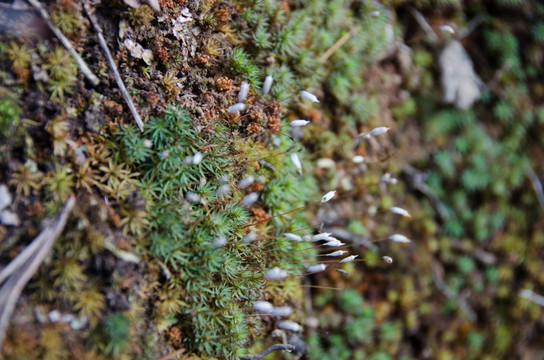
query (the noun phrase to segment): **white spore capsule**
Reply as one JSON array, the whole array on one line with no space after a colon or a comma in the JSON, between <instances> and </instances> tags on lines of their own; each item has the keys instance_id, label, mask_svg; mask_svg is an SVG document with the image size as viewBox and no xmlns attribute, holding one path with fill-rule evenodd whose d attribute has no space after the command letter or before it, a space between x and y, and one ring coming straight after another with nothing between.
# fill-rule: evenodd
<instances>
[{"instance_id":1,"label":"white spore capsule","mask_svg":"<svg viewBox=\"0 0 544 360\"><path fill-rule=\"evenodd\" d=\"M189 165L193 163L193 156L186 156L183 161L184 166L185 165Z\"/></svg>"},{"instance_id":2,"label":"white spore capsule","mask_svg":"<svg viewBox=\"0 0 544 360\"><path fill-rule=\"evenodd\" d=\"M254 241L258 238L258 234L254 232L249 232L251 233L246 234L243 238L242 242L248 244L246 243L250 243Z\"/></svg>"},{"instance_id":3,"label":"white spore capsule","mask_svg":"<svg viewBox=\"0 0 544 360\"><path fill-rule=\"evenodd\" d=\"M238 103L231 105L227 110L228 112L232 114L235 113L242 111L246 108L246 105L243 103Z\"/></svg>"},{"instance_id":4,"label":"white spore capsule","mask_svg":"<svg viewBox=\"0 0 544 360\"><path fill-rule=\"evenodd\" d=\"M345 263L353 261L354 259L358 257L358 255L352 255L350 256L349 256L341 260L340 263Z\"/></svg>"},{"instance_id":5,"label":"white spore capsule","mask_svg":"<svg viewBox=\"0 0 544 360\"><path fill-rule=\"evenodd\" d=\"M201 152L197 152L193 155L192 160L192 164L198 165L199 164L200 164L203 159L203 154Z\"/></svg>"},{"instance_id":6,"label":"white spore capsule","mask_svg":"<svg viewBox=\"0 0 544 360\"><path fill-rule=\"evenodd\" d=\"M402 208L398 207L391 207L390 210L392 213L407 217L411 217L411 216L408 211Z\"/></svg>"},{"instance_id":7,"label":"white spore capsule","mask_svg":"<svg viewBox=\"0 0 544 360\"><path fill-rule=\"evenodd\" d=\"M238 100L240 104L241 103L246 100L249 90L250 86L249 83L244 81L245 82L242 82L238 96Z\"/></svg>"},{"instance_id":8,"label":"white spore capsule","mask_svg":"<svg viewBox=\"0 0 544 360\"><path fill-rule=\"evenodd\" d=\"M185 197L188 201L193 202L195 203L200 201L200 196L197 194L193 192L187 192L185 195Z\"/></svg>"},{"instance_id":9,"label":"white spore capsule","mask_svg":"<svg viewBox=\"0 0 544 360\"><path fill-rule=\"evenodd\" d=\"M343 243L338 240L331 240L323 244L323 246L335 247L339 247L345 245L344 243Z\"/></svg>"},{"instance_id":10,"label":"white spore capsule","mask_svg":"<svg viewBox=\"0 0 544 360\"><path fill-rule=\"evenodd\" d=\"M298 323L288 320L283 320L279 322L277 326L279 329L286 330L294 332L299 332L302 328Z\"/></svg>"},{"instance_id":11,"label":"white spore capsule","mask_svg":"<svg viewBox=\"0 0 544 360\"><path fill-rule=\"evenodd\" d=\"M227 195L230 191L230 187L228 184L224 184L219 187L216 192L217 196L219 196L219 197Z\"/></svg>"},{"instance_id":12,"label":"white spore capsule","mask_svg":"<svg viewBox=\"0 0 544 360\"><path fill-rule=\"evenodd\" d=\"M50 322L54 323L60 321L61 317L61 313L57 310L51 310L53 311L49 312L48 317L50 321Z\"/></svg>"},{"instance_id":13,"label":"white spore capsule","mask_svg":"<svg viewBox=\"0 0 544 360\"><path fill-rule=\"evenodd\" d=\"M325 233L320 233L315 235L312 237L312 241L318 241L327 239L331 234L332 233L323 232Z\"/></svg>"},{"instance_id":14,"label":"white spore capsule","mask_svg":"<svg viewBox=\"0 0 544 360\"><path fill-rule=\"evenodd\" d=\"M254 176L250 175L248 175L248 176L241 180L240 181L238 184L238 188L242 189L247 187L253 184L255 180Z\"/></svg>"},{"instance_id":15,"label":"white spore capsule","mask_svg":"<svg viewBox=\"0 0 544 360\"><path fill-rule=\"evenodd\" d=\"M444 25L440 26L441 31L446 32L450 34L454 34L455 32L455 31L451 26L447 25Z\"/></svg>"},{"instance_id":16,"label":"white spore capsule","mask_svg":"<svg viewBox=\"0 0 544 360\"><path fill-rule=\"evenodd\" d=\"M390 130L390 128L388 127L379 127L375 128L368 133L368 135L373 136L378 136L384 134Z\"/></svg>"},{"instance_id":17,"label":"white spore capsule","mask_svg":"<svg viewBox=\"0 0 544 360\"><path fill-rule=\"evenodd\" d=\"M389 235L389 239L394 242L405 243L409 243L412 241L405 236L401 234L395 234L390 236Z\"/></svg>"},{"instance_id":18,"label":"white spore capsule","mask_svg":"<svg viewBox=\"0 0 544 360\"><path fill-rule=\"evenodd\" d=\"M290 122L290 126L295 127L302 127L310 123L310 121L302 119L298 119Z\"/></svg>"},{"instance_id":19,"label":"white spore capsule","mask_svg":"<svg viewBox=\"0 0 544 360\"><path fill-rule=\"evenodd\" d=\"M302 174L302 165L298 156L296 153L291 153L290 156L291 161L293 164L297 172L297 173Z\"/></svg>"},{"instance_id":20,"label":"white spore capsule","mask_svg":"<svg viewBox=\"0 0 544 360\"><path fill-rule=\"evenodd\" d=\"M273 82L273 78L271 75L267 75L263 83L262 90L262 94L265 95L270 91Z\"/></svg>"},{"instance_id":21,"label":"white spore capsule","mask_svg":"<svg viewBox=\"0 0 544 360\"><path fill-rule=\"evenodd\" d=\"M336 251L335 251L331 253L326 254L325 256L334 257L338 257L343 255L349 251L342 250L338 250Z\"/></svg>"},{"instance_id":22,"label":"white spore capsule","mask_svg":"<svg viewBox=\"0 0 544 360\"><path fill-rule=\"evenodd\" d=\"M300 94L303 98L310 101L310 102L319 103L319 101L315 95L307 91L301 91Z\"/></svg>"},{"instance_id":23,"label":"white spore capsule","mask_svg":"<svg viewBox=\"0 0 544 360\"><path fill-rule=\"evenodd\" d=\"M247 195L246 195L242 201L242 205L246 207L248 207L252 205L257 201L259 197L259 193L257 192L252 192Z\"/></svg>"},{"instance_id":24,"label":"white spore capsule","mask_svg":"<svg viewBox=\"0 0 544 360\"><path fill-rule=\"evenodd\" d=\"M335 196L336 192L337 191L329 191L329 192L322 196L321 203L324 203L329 201Z\"/></svg>"},{"instance_id":25,"label":"white spore capsule","mask_svg":"<svg viewBox=\"0 0 544 360\"><path fill-rule=\"evenodd\" d=\"M380 178L380 182L390 185L394 185L398 183L398 179L392 177L390 173L386 173Z\"/></svg>"},{"instance_id":26,"label":"white spore capsule","mask_svg":"<svg viewBox=\"0 0 544 360\"><path fill-rule=\"evenodd\" d=\"M193 164L197 165L201 163L204 156L200 151L197 151L193 156Z\"/></svg>"},{"instance_id":27,"label":"white spore capsule","mask_svg":"<svg viewBox=\"0 0 544 360\"><path fill-rule=\"evenodd\" d=\"M270 302L266 301L257 301L252 304L253 310L264 313L271 313L274 309L274 307Z\"/></svg>"},{"instance_id":28,"label":"white spore capsule","mask_svg":"<svg viewBox=\"0 0 544 360\"><path fill-rule=\"evenodd\" d=\"M352 158L353 163L360 164L358 163L362 163L366 160L365 159L364 157L360 155L357 155Z\"/></svg>"},{"instance_id":29,"label":"white spore capsule","mask_svg":"<svg viewBox=\"0 0 544 360\"><path fill-rule=\"evenodd\" d=\"M301 242L303 241L301 236L295 234L289 233L285 233L284 236L289 240L297 242Z\"/></svg>"},{"instance_id":30,"label":"white spore capsule","mask_svg":"<svg viewBox=\"0 0 544 360\"><path fill-rule=\"evenodd\" d=\"M264 277L268 280L280 280L285 279L288 275L287 271L284 270L278 267L273 267L265 272Z\"/></svg>"},{"instance_id":31,"label":"white spore capsule","mask_svg":"<svg viewBox=\"0 0 544 360\"><path fill-rule=\"evenodd\" d=\"M163 151L159 154L159 157L164 160L165 159L169 157L170 152L169 150L165 150Z\"/></svg>"},{"instance_id":32,"label":"white spore capsule","mask_svg":"<svg viewBox=\"0 0 544 360\"><path fill-rule=\"evenodd\" d=\"M213 240L212 245L215 248L220 248L226 246L227 242L226 238L225 238L221 236L219 237L217 237Z\"/></svg>"},{"instance_id":33,"label":"white spore capsule","mask_svg":"<svg viewBox=\"0 0 544 360\"><path fill-rule=\"evenodd\" d=\"M393 259L391 257L387 256L383 256L382 259L385 262L390 264L393 263Z\"/></svg>"},{"instance_id":34,"label":"white spore capsule","mask_svg":"<svg viewBox=\"0 0 544 360\"><path fill-rule=\"evenodd\" d=\"M310 273L314 273L324 271L327 267L327 265L323 264L315 264L317 265L312 265L308 267L307 266L306 272Z\"/></svg>"},{"instance_id":35,"label":"white spore capsule","mask_svg":"<svg viewBox=\"0 0 544 360\"><path fill-rule=\"evenodd\" d=\"M145 139L144 141L143 139L143 143L144 147L148 148L148 149L152 147L153 146L152 142L148 139Z\"/></svg>"}]
</instances>

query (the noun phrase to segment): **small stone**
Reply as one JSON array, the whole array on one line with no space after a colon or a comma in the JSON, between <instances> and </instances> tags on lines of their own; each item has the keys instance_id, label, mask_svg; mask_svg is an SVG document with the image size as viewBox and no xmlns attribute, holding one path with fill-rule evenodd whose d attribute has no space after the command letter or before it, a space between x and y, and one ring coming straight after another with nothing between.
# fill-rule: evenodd
<instances>
[{"instance_id":1,"label":"small stone","mask_svg":"<svg viewBox=\"0 0 544 360\"><path fill-rule=\"evenodd\" d=\"M20 225L20 221L18 215L8 210L4 210L0 215L0 223L7 226L18 226Z\"/></svg>"},{"instance_id":2,"label":"small stone","mask_svg":"<svg viewBox=\"0 0 544 360\"><path fill-rule=\"evenodd\" d=\"M6 185L2 184L1 186L0 184L0 211L5 209L7 207L12 204L12 198L8 188Z\"/></svg>"},{"instance_id":3,"label":"small stone","mask_svg":"<svg viewBox=\"0 0 544 360\"><path fill-rule=\"evenodd\" d=\"M57 310L52 310L48 315L49 321L53 323L60 321L61 317L61 313Z\"/></svg>"}]
</instances>

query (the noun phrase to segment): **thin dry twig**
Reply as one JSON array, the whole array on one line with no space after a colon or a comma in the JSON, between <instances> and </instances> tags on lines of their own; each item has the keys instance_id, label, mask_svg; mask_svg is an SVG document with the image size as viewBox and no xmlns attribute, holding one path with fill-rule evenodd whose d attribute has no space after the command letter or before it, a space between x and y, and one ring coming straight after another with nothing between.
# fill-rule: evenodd
<instances>
[{"instance_id":1,"label":"thin dry twig","mask_svg":"<svg viewBox=\"0 0 544 360\"><path fill-rule=\"evenodd\" d=\"M520 291L518 295L521 297L526 299L540 306L544 307L544 296L535 293L530 289L525 289Z\"/></svg>"},{"instance_id":2,"label":"thin dry twig","mask_svg":"<svg viewBox=\"0 0 544 360\"><path fill-rule=\"evenodd\" d=\"M349 40L361 29L361 25L358 25L350 31L349 32L345 34L330 47L321 57L319 61L322 64L326 62L331 55L341 47Z\"/></svg>"},{"instance_id":3,"label":"thin dry twig","mask_svg":"<svg viewBox=\"0 0 544 360\"><path fill-rule=\"evenodd\" d=\"M94 10L87 1L83 1L84 7L87 14L92 24L96 31L99 42L104 52L112 70L116 81L119 88L132 114L137 125L142 133L144 130L144 125L142 120L121 78L120 74L103 35L103 31L98 22L98 20L94 14Z\"/></svg>"},{"instance_id":4,"label":"thin dry twig","mask_svg":"<svg viewBox=\"0 0 544 360\"><path fill-rule=\"evenodd\" d=\"M55 35L60 41L65 48L69 51L71 55L75 60L81 71L94 86L98 85L100 81L97 76L93 73L71 44L70 40L62 33L60 29L55 26L51 21L49 15L45 9L39 1L35 0L27 0L40 14L46 22L48 26Z\"/></svg>"},{"instance_id":5,"label":"thin dry twig","mask_svg":"<svg viewBox=\"0 0 544 360\"><path fill-rule=\"evenodd\" d=\"M295 349L295 346L288 344L275 344L257 354L251 355L241 356L240 358L244 360L259 360L263 358L272 352L280 350L291 351Z\"/></svg>"},{"instance_id":6,"label":"thin dry twig","mask_svg":"<svg viewBox=\"0 0 544 360\"><path fill-rule=\"evenodd\" d=\"M461 39L468 36L484 21L484 17L482 14L478 14L477 16L470 20L466 26L458 32L458 39Z\"/></svg>"},{"instance_id":7,"label":"thin dry twig","mask_svg":"<svg viewBox=\"0 0 544 360\"><path fill-rule=\"evenodd\" d=\"M431 37L431 41L435 44L438 40L438 37L423 15L419 11L414 8L410 8L410 11L418 23L427 34Z\"/></svg>"},{"instance_id":8,"label":"thin dry twig","mask_svg":"<svg viewBox=\"0 0 544 360\"><path fill-rule=\"evenodd\" d=\"M28 247L33 251L24 251L17 257L12 262L18 265L16 267L8 265L1 273L5 274L2 280L6 280L0 289L0 349L1 349L7 327L12 314L15 308L18 299L24 287L38 269L41 264L56 240L64 229L68 216L75 205L75 198L73 195L66 203L61 211L54 221L49 223ZM24 261L19 260L23 257ZM9 270L4 272L7 268Z\"/></svg>"},{"instance_id":9,"label":"thin dry twig","mask_svg":"<svg viewBox=\"0 0 544 360\"><path fill-rule=\"evenodd\" d=\"M438 213L440 217L443 221L447 221L450 217L449 211L446 207L434 193L432 189L425 182L426 175L421 171L411 166L408 165L403 168L403 172L407 175L407 177L412 187L427 196L431 203Z\"/></svg>"},{"instance_id":10,"label":"thin dry twig","mask_svg":"<svg viewBox=\"0 0 544 360\"><path fill-rule=\"evenodd\" d=\"M449 287L448 287L443 278L444 276L444 270L440 263L434 260L433 260L431 264L432 267L434 283L437 289L438 289L449 299L455 301L461 310L468 319L472 321L477 321L477 315L467 302L464 296L457 296L453 290Z\"/></svg>"},{"instance_id":11,"label":"thin dry twig","mask_svg":"<svg viewBox=\"0 0 544 360\"><path fill-rule=\"evenodd\" d=\"M539 178L531 166L529 165L526 170L526 174L529 178L536 194L540 205L543 211L544 209L544 193L542 184Z\"/></svg>"}]
</instances>

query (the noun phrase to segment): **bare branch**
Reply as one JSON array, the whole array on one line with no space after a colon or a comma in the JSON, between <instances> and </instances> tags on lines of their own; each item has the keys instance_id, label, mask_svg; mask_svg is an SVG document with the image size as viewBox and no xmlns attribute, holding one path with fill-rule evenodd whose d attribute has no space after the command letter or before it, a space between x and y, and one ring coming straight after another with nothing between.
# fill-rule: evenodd
<instances>
[{"instance_id":1,"label":"bare branch","mask_svg":"<svg viewBox=\"0 0 544 360\"><path fill-rule=\"evenodd\" d=\"M9 321L14 310L18 299L24 287L38 269L41 264L56 240L64 229L68 216L76 203L74 195L67 202L55 220L45 227L35 240L28 246L32 248L33 252L29 257L29 252L24 251L12 261L17 264L17 268L6 266L11 269L7 272L7 279L0 289L0 348L1 348ZM18 260L19 256L27 259L24 261Z\"/></svg>"},{"instance_id":2,"label":"bare branch","mask_svg":"<svg viewBox=\"0 0 544 360\"><path fill-rule=\"evenodd\" d=\"M444 274L444 270L440 263L434 260L433 260L431 264L432 268L434 281L436 288L440 290L447 298L456 302L460 309L469 320L474 321L477 319L477 315L467 302L464 296L457 296L453 290L449 287L447 285L443 279Z\"/></svg>"},{"instance_id":3,"label":"bare branch","mask_svg":"<svg viewBox=\"0 0 544 360\"><path fill-rule=\"evenodd\" d=\"M483 21L484 20L484 16L482 14L478 14L477 16L470 20L468 24L462 29L458 32L458 38L459 40L465 37L470 35Z\"/></svg>"},{"instance_id":4,"label":"bare branch","mask_svg":"<svg viewBox=\"0 0 544 360\"><path fill-rule=\"evenodd\" d=\"M535 172L530 165L528 165L526 170L526 174L529 178L532 184L534 190L536 194L540 205L543 211L544 209L544 193L542 183L541 183L539 178Z\"/></svg>"},{"instance_id":5,"label":"bare branch","mask_svg":"<svg viewBox=\"0 0 544 360\"><path fill-rule=\"evenodd\" d=\"M361 25L359 25L352 29L352 30L345 34L330 47L321 57L319 61L322 64L326 62L331 55L341 47L349 40L361 29Z\"/></svg>"},{"instance_id":6,"label":"bare branch","mask_svg":"<svg viewBox=\"0 0 544 360\"><path fill-rule=\"evenodd\" d=\"M438 41L438 37L424 17L419 11L414 8L410 8L410 11L418 23L426 33L430 36L432 41L436 43Z\"/></svg>"},{"instance_id":7,"label":"bare branch","mask_svg":"<svg viewBox=\"0 0 544 360\"><path fill-rule=\"evenodd\" d=\"M131 112L137 125L142 133L144 130L144 125L142 120L121 78L120 74L105 40L102 29L99 24L97 19L94 13L94 9L92 9L87 1L83 1L85 10L92 24L96 31L100 45L104 52L112 70L116 81L119 88Z\"/></svg>"},{"instance_id":8,"label":"bare branch","mask_svg":"<svg viewBox=\"0 0 544 360\"><path fill-rule=\"evenodd\" d=\"M531 290L529 289L525 289L520 291L518 295L521 297L531 301L536 304L540 306L544 307L544 296L535 293Z\"/></svg>"}]
</instances>

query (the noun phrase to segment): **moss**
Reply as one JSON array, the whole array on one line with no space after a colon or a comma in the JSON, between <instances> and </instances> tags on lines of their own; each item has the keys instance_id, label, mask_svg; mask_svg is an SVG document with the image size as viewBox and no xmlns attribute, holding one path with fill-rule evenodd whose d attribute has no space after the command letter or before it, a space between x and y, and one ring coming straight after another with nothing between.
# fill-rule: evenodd
<instances>
[{"instance_id":1,"label":"moss","mask_svg":"<svg viewBox=\"0 0 544 360\"><path fill-rule=\"evenodd\" d=\"M21 109L16 100L15 96L7 90L3 88L0 88L0 134L4 137L14 133L14 129L20 121Z\"/></svg>"}]
</instances>

